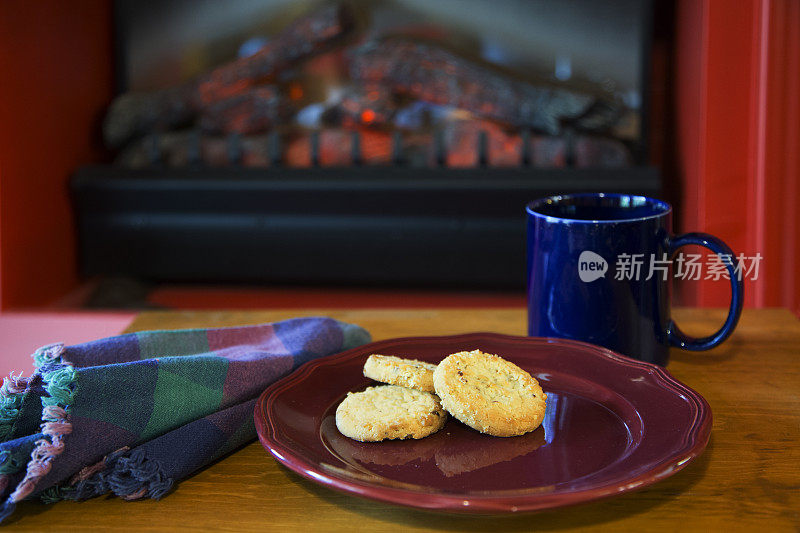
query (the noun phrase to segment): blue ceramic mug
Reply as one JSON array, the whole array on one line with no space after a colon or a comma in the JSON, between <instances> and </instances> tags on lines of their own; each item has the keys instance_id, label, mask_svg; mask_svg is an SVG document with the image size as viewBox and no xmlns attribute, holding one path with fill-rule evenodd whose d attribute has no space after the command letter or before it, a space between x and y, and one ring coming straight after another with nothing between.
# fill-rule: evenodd
<instances>
[{"instance_id":1,"label":"blue ceramic mug","mask_svg":"<svg viewBox=\"0 0 800 533\"><path fill-rule=\"evenodd\" d=\"M550 197L531 202L527 207L528 335L533 336L570 338L600 345L640 360L666 366L670 345L689 350L707 350L723 342L733 331L741 313L743 298L743 284L736 260L730 248L719 239L705 233L690 233L674 236L671 231L671 207L668 203L648 197L619 194L586 193ZM680 247L690 244L704 246L721 258L730 278L732 293L729 314L723 326L715 334L702 338L693 338L683 333L670 318L670 284L673 256Z\"/></svg>"}]
</instances>

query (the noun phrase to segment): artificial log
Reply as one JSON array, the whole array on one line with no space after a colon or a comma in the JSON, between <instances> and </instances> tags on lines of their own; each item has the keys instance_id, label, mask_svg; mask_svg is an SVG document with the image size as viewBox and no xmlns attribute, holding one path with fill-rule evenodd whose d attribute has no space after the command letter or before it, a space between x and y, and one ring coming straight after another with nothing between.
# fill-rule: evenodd
<instances>
[{"instance_id":1,"label":"artificial log","mask_svg":"<svg viewBox=\"0 0 800 533\"><path fill-rule=\"evenodd\" d=\"M273 86L261 86L214 103L203 109L201 113L199 124L202 131L206 133L236 133L244 135L263 133L268 131L292 115L294 109L278 89Z\"/></svg>"},{"instance_id":2,"label":"artificial log","mask_svg":"<svg viewBox=\"0 0 800 533\"><path fill-rule=\"evenodd\" d=\"M128 93L117 98L112 104L106 116L103 129L104 139L109 146L118 147L133 137L155 131L161 131L187 124L200 112L215 103L243 93L273 78L278 73L306 58L328 47L333 41L349 32L353 25L352 11L344 5L326 7L297 20L273 38L255 54L235 60L181 86L150 93Z\"/></svg>"},{"instance_id":3,"label":"artificial log","mask_svg":"<svg viewBox=\"0 0 800 533\"><path fill-rule=\"evenodd\" d=\"M441 48L396 37L366 43L354 49L350 55L351 77L365 82L389 84L395 91L426 102L458 108L505 124L555 135L561 133L561 123L578 120L600 104L597 97L563 89L533 86L496 73ZM608 129L615 119L616 113L608 113L606 119L585 122L593 132ZM619 109L621 105L609 99L602 101L603 108Z\"/></svg>"}]
</instances>

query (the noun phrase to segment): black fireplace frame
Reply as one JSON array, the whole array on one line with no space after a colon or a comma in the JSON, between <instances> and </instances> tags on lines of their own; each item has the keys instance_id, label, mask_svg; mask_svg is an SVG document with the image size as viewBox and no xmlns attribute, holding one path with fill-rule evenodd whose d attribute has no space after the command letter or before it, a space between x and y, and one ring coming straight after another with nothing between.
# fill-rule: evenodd
<instances>
[{"instance_id":1,"label":"black fireplace frame","mask_svg":"<svg viewBox=\"0 0 800 533\"><path fill-rule=\"evenodd\" d=\"M176 282L292 283L497 288L520 288L524 286L525 204L533 199L554 194L591 191L659 195L661 178L655 168L599 169L482 168L466 169L383 167L249 169L245 168L163 169L124 169L106 166L80 168L71 182L78 226L80 267L85 276L126 276L149 281Z\"/></svg>"}]
</instances>

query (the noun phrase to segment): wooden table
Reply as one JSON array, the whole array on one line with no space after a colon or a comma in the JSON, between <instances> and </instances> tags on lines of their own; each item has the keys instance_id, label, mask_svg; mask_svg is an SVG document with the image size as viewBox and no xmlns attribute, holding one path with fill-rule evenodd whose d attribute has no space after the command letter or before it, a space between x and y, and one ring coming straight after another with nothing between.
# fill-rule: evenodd
<instances>
[{"instance_id":1,"label":"wooden table","mask_svg":"<svg viewBox=\"0 0 800 533\"><path fill-rule=\"evenodd\" d=\"M403 530L490 531L571 530L584 531L703 531L732 530L797 531L800 527L800 323L788 310L746 310L734 335L718 349L703 353L673 351L669 371L707 398L714 412L713 432L706 452L681 472L643 490L600 501L533 515L497 517L454 516L405 509L338 493L309 482L279 465L256 441L182 482L162 501L125 502L110 496L81 503L63 502L50 506L24 501L7 530L152 530L199 529L235 531L332 531L367 530L377 532ZM476 331L525 334L525 312L521 309L453 309L449 310L403 310L223 312L146 312L138 316L129 330L239 325L273 321L294 316L324 314L367 327L376 340L400 336L437 335ZM688 333L709 332L723 321L724 311L684 309L675 312L677 320Z\"/></svg>"}]
</instances>

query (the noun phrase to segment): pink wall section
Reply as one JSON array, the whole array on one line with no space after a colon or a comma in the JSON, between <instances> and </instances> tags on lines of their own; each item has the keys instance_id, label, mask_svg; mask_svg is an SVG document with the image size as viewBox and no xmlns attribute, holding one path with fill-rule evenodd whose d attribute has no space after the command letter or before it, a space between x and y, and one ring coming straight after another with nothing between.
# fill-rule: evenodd
<instances>
[{"instance_id":1,"label":"pink wall section","mask_svg":"<svg viewBox=\"0 0 800 533\"><path fill-rule=\"evenodd\" d=\"M32 374L33 368L31 355L35 349L41 346L57 342L68 344L76 344L119 334L130 324L136 313L29 313L0 313L0 377L6 377L11 371L18 372L23 371L25 376Z\"/></svg>"}]
</instances>

